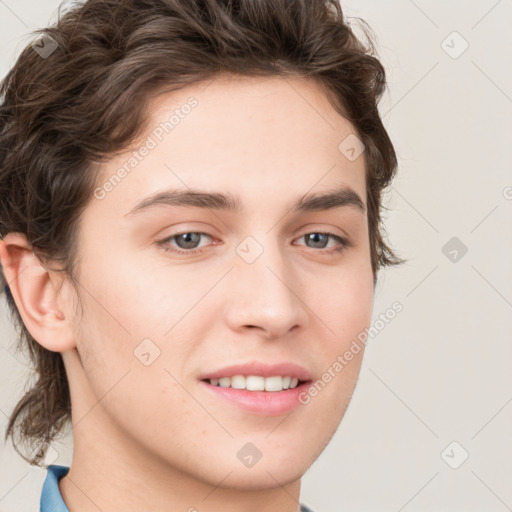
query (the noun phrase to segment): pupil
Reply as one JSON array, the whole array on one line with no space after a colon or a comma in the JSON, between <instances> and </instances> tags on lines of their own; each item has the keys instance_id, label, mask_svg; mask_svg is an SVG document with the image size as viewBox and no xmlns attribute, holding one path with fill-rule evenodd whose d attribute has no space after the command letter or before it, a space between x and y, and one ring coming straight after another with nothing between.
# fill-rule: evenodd
<instances>
[{"instance_id":1,"label":"pupil","mask_svg":"<svg viewBox=\"0 0 512 512\"><path fill-rule=\"evenodd\" d=\"M177 238L178 247L179 245L181 249L182 248L189 249L191 248L195 248L194 245L198 243L200 237L198 233L185 233L181 235ZM182 242L184 242L184 246L183 247Z\"/></svg>"},{"instance_id":2,"label":"pupil","mask_svg":"<svg viewBox=\"0 0 512 512\"><path fill-rule=\"evenodd\" d=\"M324 242L326 242L327 236L327 235L320 233L311 233L309 236L309 240L312 241L314 242L312 243L318 243L318 238L324 237ZM325 247L325 243L321 243L320 241L320 245L322 249L323 248Z\"/></svg>"}]
</instances>

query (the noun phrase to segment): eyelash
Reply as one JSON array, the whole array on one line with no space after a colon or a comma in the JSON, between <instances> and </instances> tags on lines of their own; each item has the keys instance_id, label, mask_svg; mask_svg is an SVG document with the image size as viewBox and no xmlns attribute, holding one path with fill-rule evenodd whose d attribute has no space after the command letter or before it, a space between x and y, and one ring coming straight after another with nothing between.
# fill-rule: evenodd
<instances>
[{"instance_id":1,"label":"eyelash","mask_svg":"<svg viewBox=\"0 0 512 512\"><path fill-rule=\"evenodd\" d=\"M186 231L184 232L177 233L156 242L165 252L190 256L202 253L204 248L199 248L187 250L180 249L169 245L169 241L184 234L195 233L193 234L205 235L210 238L214 238L203 232ZM347 239L333 233L318 231L312 231L314 232L307 233L298 238L302 238L310 234L319 234L328 236L338 240L339 244L338 245L328 249L312 249L325 254L332 254L341 252L352 246L352 243Z\"/></svg>"}]
</instances>

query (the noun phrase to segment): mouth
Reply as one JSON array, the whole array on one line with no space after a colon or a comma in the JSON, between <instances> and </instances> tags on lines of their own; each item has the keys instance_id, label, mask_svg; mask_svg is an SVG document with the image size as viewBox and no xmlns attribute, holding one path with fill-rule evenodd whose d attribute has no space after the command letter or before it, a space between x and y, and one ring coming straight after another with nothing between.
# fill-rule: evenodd
<instances>
[{"instance_id":1,"label":"mouth","mask_svg":"<svg viewBox=\"0 0 512 512\"><path fill-rule=\"evenodd\" d=\"M275 364L251 363L247 364L230 366L201 376L199 382L207 394L207 398L230 408L235 408L259 416L272 417L289 413L304 403L299 399L306 392L313 381L311 374L304 367L289 363Z\"/></svg>"},{"instance_id":2,"label":"mouth","mask_svg":"<svg viewBox=\"0 0 512 512\"><path fill-rule=\"evenodd\" d=\"M266 377L258 375L235 375L230 377L210 378L202 379L202 381L214 386L239 390L246 390L251 392L255 392L259 391L275 393L294 389L310 380L300 380L299 378L290 376L280 376L278 375Z\"/></svg>"},{"instance_id":3,"label":"mouth","mask_svg":"<svg viewBox=\"0 0 512 512\"><path fill-rule=\"evenodd\" d=\"M305 367L291 362L269 363L253 361L247 363L228 366L200 376L199 381L206 393L208 398L217 401L223 406L234 407L261 416L274 416L288 413L302 404L300 398L313 381L312 375Z\"/></svg>"}]
</instances>

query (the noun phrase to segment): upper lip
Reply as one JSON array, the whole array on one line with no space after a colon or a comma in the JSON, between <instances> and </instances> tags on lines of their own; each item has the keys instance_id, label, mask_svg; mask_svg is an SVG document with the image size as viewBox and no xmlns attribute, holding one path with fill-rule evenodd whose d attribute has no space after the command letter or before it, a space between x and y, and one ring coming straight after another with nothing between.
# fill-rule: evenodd
<instances>
[{"instance_id":1,"label":"upper lip","mask_svg":"<svg viewBox=\"0 0 512 512\"><path fill-rule=\"evenodd\" d=\"M271 364L260 362L252 362L250 363L232 365L210 372L204 374L200 376L200 380L212 379L224 377L231 377L237 375L249 376L249 375L266 377L277 376L288 376L299 379L301 381L307 381L311 380L311 375L304 367L290 362L275 363Z\"/></svg>"}]
</instances>

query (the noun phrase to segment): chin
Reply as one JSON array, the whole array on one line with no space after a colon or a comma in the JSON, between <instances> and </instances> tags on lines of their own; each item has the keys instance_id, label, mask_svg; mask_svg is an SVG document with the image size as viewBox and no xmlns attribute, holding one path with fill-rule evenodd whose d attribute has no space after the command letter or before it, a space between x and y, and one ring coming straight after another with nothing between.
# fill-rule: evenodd
<instances>
[{"instance_id":1,"label":"chin","mask_svg":"<svg viewBox=\"0 0 512 512\"><path fill-rule=\"evenodd\" d=\"M236 449L225 445L219 446L220 450L204 452L190 465L191 460L183 461L185 465L181 466L181 471L209 486L242 491L258 491L276 488L286 485L301 479L316 457L316 453L303 451L299 452L296 446L282 447L278 448L268 446L262 449L261 458L256 457L243 461L245 453L257 453L254 447L247 447L244 452L240 449L247 443L239 438L234 441Z\"/></svg>"},{"instance_id":2,"label":"chin","mask_svg":"<svg viewBox=\"0 0 512 512\"><path fill-rule=\"evenodd\" d=\"M235 468L229 476L219 486L218 481L213 484L226 489L234 489L242 491L259 491L282 487L301 479L308 467L305 463L303 467L299 467L288 462L277 464L271 461L264 465L261 459L253 468Z\"/></svg>"}]
</instances>

